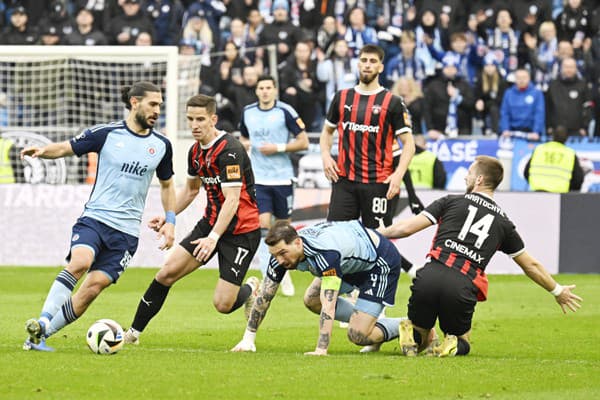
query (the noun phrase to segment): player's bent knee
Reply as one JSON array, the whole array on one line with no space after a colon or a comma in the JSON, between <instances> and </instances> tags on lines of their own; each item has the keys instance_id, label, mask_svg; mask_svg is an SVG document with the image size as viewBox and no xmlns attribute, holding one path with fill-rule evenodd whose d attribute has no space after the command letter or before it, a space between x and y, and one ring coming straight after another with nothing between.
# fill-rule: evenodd
<instances>
[{"instance_id":1,"label":"player's bent knee","mask_svg":"<svg viewBox=\"0 0 600 400\"><path fill-rule=\"evenodd\" d=\"M352 343L363 346L372 344L373 342L370 338L369 340L369 335L362 331L353 327L349 326L348 329L347 334L348 338Z\"/></svg>"},{"instance_id":2,"label":"player's bent knee","mask_svg":"<svg viewBox=\"0 0 600 400\"><path fill-rule=\"evenodd\" d=\"M215 308L219 313L228 314L232 312L232 308L233 304L232 302L229 302L219 301L216 300L212 302Z\"/></svg>"},{"instance_id":3,"label":"player's bent knee","mask_svg":"<svg viewBox=\"0 0 600 400\"><path fill-rule=\"evenodd\" d=\"M318 298L313 297L305 295L304 298L304 306L312 312L318 314L320 314L321 310L321 306L320 299Z\"/></svg>"}]
</instances>

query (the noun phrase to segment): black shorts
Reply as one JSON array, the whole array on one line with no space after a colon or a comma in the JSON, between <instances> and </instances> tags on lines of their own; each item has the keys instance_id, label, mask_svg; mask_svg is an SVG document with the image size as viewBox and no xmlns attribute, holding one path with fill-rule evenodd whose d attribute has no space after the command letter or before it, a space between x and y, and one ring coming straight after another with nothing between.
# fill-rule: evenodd
<instances>
[{"instance_id":1,"label":"black shorts","mask_svg":"<svg viewBox=\"0 0 600 400\"><path fill-rule=\"evenodd\" d=\"M408 305L408 317L416 326L427 329L433 328L437 317L441 330L446 334L461 336L470 330L474 311L477 300L477 289L469 277L457 270L451 268L433 259L418 271L411 287L411 294Z\"/></svg>"},{"instance_id":2,"label":"black shorts","mask_svg":"<svg viewBox=\"0 0 600 400\"><path fill-rule=\"evenodd\" d=\"M218 253L219 274L220 278L237 286L241 286L253 258L258 248L260 240L260 229L241 234L224 233L218 241L214 252L210 255L209 259L213 257L215 253ZM190 242L207 236L213 228L203 219L197 223L194 228L179 244L192 254L196 246Z\"/></svg>"},{"instance_id":3,"label":"black shorts","mask_svg":"<svg viewBox=\"0 0 600 400\"><path fill-rule=\"evenodd\" d=\"M383 219L385 226L391 225L398 203L399 196L395 196L392 200L388 200L386 196L389 186L388 184L378 183L362 183L349 181L345 178L341 177L338 181L333 183L327 219L329 221L346 221L359 218L366 227L375 229L380 225L379 220Z\"/></svg>"}]
</instances>

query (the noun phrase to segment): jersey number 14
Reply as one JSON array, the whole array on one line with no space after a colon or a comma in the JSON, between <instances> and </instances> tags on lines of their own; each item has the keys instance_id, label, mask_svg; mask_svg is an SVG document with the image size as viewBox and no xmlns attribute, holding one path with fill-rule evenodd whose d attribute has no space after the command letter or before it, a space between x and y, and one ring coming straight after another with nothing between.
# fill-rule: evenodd
<instances>
[{"instance_id":1,"label":"jersey number 14","mask_svg":"<svg viewBox=\"0 0 600 400\"><path fill-rule=\"evenodd\" d=\"M474 221L478 208L469 204L468 209L468 215L458 236L459 239L464 241L468 233L472 233L478 237L474 244L476 248L480 249L484 242L489 237L489 231L494 220L495 216L491 214L487 214L478 220Z\"/></svg>"}]
</instances>

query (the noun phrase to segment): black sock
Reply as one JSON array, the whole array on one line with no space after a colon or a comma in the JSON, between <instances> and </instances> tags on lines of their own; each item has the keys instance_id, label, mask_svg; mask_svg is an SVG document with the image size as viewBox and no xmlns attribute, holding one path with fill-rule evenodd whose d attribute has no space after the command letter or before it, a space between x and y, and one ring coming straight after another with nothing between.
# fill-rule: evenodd
<instances>
[{"instance_id":1,"label":"black sock","mask_svg":"<svg viewBox=\"0 0 600 400\"><path fill-rule=\"evenodd\" d=\"M241 286L239 291L235 302L229 312L230 313L236 310L242 306L248 298L252 292L252 288L249 284L245 284Z\"/></svg>"},{"instance_id":2,"label":"black sock","mask_svg":"<svg viewBox=\"0 0 600 400\"><path fill-rule=\"evenodd\" d=\"M415 329L413 329L413 337L418 346L422 344L422 337L420 333Z\"/></svg>"},{"instance_id":3,"label":"black sock","mask_svg":"<svg viewBox=\"0 0 600 400\"><path fill-rule=\"evenodd\" d=\"M462 338L458 337L457 346L457 350L456 354L457 356L462 355L467 355L470 351L470 346L469 342L468 342Z\"/></svg>"},{"instance_id":4,"label":"black sock","mask_svg":"<svg viewBox=\"0 0 600 400\"><path fill-rule=\"evenodd\" d=\"M142 332L150 321L160 310L168 294L170 287L163 285L154 279L143 296L139 303L133 322L131 326L137 331Z\"/></svg>"},{"instance_id":5,"label":"black sock","mask_svg":"<svg viewBox=\"0 0 600 400\"><path fill-rule=\"evenodd\" d=\"M412 268L413 265L414 264L409 261L403 256L401 256L401 269L402 269L407 272Z\"/></svg>"}]
</instances>

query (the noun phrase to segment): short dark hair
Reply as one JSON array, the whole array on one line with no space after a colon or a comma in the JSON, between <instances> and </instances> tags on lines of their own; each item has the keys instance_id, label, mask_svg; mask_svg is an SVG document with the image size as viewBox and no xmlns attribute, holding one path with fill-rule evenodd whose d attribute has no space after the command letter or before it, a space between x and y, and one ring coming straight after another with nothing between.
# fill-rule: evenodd
<instances>
[{"instance_id":1,"label":"short dark hair","mask_svg":"<svg viewBox=\"0 0 600 400\"><path fill-rule=\"evenodd\" d=\"M287 244L289 244L299 237L297 232L294 227L290 225L290 223L284 220L279 220L270 228L265 239L265 243L269 246L274 246L282 240Z\"/></svg>"},{"instance_id":2,"label":"short dark hair","mask_svg":"<svg viewBox=\"0 0 600 400\"><path fill-rule=\"evenodd\" d=\"M489 156L480 155L475 158L476 166L476 171L478 175L482 175L484 178L484 185L494 190L496 189L503 179L503 167L499 160L493 157Z\"/></svg>"},{"instance_id":3,"label":"short dark hair","mask_svg":"<svg viewBox=\"0 0 600 400\"><path fill-rule=\"evenodd\" d=\"M206 109L209 115L213 115L216 114L216 101L214 97L209 96L201 94L193 96L189 98L186 104L186 108L189 107L201 107Z\"/></svg>"},{"instance_id":4,"label":"short dark hair","mask_svg":"<svg viewBox=\"0 0 600 400\"><path fill-rule=\"evenodd\" d=\"M148 81L139 81L130 86L125 86L121 88L121 98L127 109L131 111L131 105L130 101L131 97L136 97L141 98L145 97L147 92L156 92L160 93L161 91L159 87L153 83Z\"/></svg>"},{"instance_id":5,"label":"short dark hair","mask_svg":"<svg viewBox=\"0 0 600 400\"><path fill-rule=\"evenodd\" d=\"M370 54L377 54L378 58L383 62L385 54L383 49L379 46L372 44L367 44L362 47L359 52L359 57L363 54L365 53Z\"/></svg>"},{"instance_id":6,"label":"short dark hair","mask_svg":"<svg viewBox=\"0 0 600 400\"><path fill-rule=\"evenodd\" d=\"M277 87L277 84L274 77L270 75L261 75L257 80L257 86L260 82L265 81L270 81L272 82L274 87Z\"/></svg>"},{"instance_id":7,"label":"short dark hair","mask_svg":"<svg viewBox=\"0 0 600 400\"><path fill-rule=\"evenodd\" d=\"M559 125L553 130L552 135L552 140L563 144L567 141L568 137L568 133L566 127L562 125Z\"/></svg>"}]
</instances>

